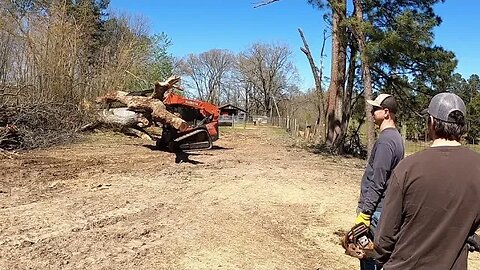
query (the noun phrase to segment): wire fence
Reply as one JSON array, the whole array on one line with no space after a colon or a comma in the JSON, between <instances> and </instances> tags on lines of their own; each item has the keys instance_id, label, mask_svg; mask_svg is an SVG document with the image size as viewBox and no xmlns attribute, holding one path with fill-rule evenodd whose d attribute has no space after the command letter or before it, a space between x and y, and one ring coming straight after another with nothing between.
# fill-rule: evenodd
<instances>
[{"instance_id":1,"label":"wire fence","mask_svg":"<svg viewBox=\"0 0 480 270\"><path fill-rule=\"evenodd\" d=\"M268 124L282 128L292 135L300 138L308 143L317 143L322 140L323 133L325 126L312 125L305 121L301 121L295 118L283 117L273 117L268 119ZM406 155L409 155L427 148L430 146L431 142L425 134L421 139L411 140L405 140L405 151ZM471 149L480 152L480 140L473 140L473 143L468 143L463 139L462 144ZM360 140L363 145L366 145L366 136L360 135ZM406 127L400 128L403 138L406 138Z\"/></svg>"}]
</instances>

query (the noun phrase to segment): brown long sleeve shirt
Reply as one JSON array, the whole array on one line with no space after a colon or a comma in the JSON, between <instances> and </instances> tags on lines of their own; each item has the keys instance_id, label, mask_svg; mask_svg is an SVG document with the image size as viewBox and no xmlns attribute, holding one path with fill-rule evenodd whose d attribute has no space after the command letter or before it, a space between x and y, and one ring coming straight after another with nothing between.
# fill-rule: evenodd
<instances>
[{"instance_id":1,"label":"brown long sleeve shirt","mask_svg":"<svg viewBox=\"0 0 480 270\"><path fill-rule=\"evenodd\" d=\"M457 146L443 146L430 148L410 156L401 161L392 174L386 194L384 207L375 238L376 249L379 254L378 261L384 265L384 270L416 270L433 269L437 270L448 269L467 269L467 258L468 254L465 244L467 237L475 232L480 227L480 154L466 148Z\"/></svg>"}]
</instances>

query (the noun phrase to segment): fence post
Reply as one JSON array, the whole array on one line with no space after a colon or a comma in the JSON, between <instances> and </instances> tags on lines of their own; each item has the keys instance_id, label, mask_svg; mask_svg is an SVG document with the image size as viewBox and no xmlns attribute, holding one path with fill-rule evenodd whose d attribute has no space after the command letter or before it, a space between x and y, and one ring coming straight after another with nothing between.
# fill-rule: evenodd
<instances>
[{"instance_id":1,"label":"fence post","mask_svg":"<svg viewBox=\"0 0 480 270\"><path fill-rule=\"evenodd\" d=\"M294 121L295 125L294 126L294 130L293 128L294 132L293 134L296 136L297 136L297 118L295 118Z\"/></svg>"},{"instance_id":2,"label":"fence post","mask_svg":"<svg viewBox=\"0 0 480 270\"><path fill-rule=\"evenodd\" d=\"M309 141L309 136L310 138L311 129L310 131L311 127L310 126L306 126L305 129L304 137L307 142Z\"/></svg>"}]
</instances>

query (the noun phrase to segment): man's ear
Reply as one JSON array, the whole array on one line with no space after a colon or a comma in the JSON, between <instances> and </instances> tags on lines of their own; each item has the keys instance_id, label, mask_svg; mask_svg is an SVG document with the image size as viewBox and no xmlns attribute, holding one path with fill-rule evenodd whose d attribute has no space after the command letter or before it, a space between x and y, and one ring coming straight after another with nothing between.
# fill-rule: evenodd
<instances>
[{"instance_id":1,"label":"man's ear","mask_svg":"<svg viewBox=\"0 0 480 270\"><path fill-rule=\"evenodd\" d=\"M428 117L427 126L427 130L433 130L434 122L435 120L433 116L429 115Z\"/></svg>"},{"instance_id":2,"label":"man's ear","mask_svg":"<svg viewBox=\"0 0 480 270\"><path fill-rule=\"evenodd\" d=\"M427 130L429 138L429 139L434 140L436 135L435 136L434 125L434 120L433 116L429 115L428 117L427 124Z\"/></svg>"},{"instance_id":3,"label":"man's ear","mask_svg":"<svg viewBox=\"0 0 480 270\"><path fill-rule=\"evenodd\" d=\"M391 113L389 109L384 109L385 113L384 119L391 119L392 117L391 118Z\"/></svg>"}]
</instances>

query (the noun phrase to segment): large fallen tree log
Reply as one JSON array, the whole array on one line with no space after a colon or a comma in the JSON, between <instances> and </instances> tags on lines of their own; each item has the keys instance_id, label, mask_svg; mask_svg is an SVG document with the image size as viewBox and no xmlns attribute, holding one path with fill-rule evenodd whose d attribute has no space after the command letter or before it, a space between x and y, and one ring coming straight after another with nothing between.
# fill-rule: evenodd
<instances>
[{"instance_id":1,"label":"large fallen tree log","mask_svg":"<svg viewBox=\"0 0 480 270\"><path fill-rule=\"evenodd\" d=\"M126 105L130 110L135 111L141 111L143 110L149 112L153 120L159 122L163 124L169 124L180 131L184 131L188 128L188 124L182 119L173 114L166 110L166 108L162 101L159 100L152 97L130 96L127 96L128 92L119 91L108 93L101 97L97 98L97 102L111 103L116 101Z\"/></svg>"},{"instance_id":2,"label":"large fallen tree log","mask_svg":"<svg viewBox=\"0 0 480 270\"><path fill-rule=\"evenodd\" d=\"M96 120L83 126L77 130L82 131L92 130L106 125L110 127L118 128L122 132L129 135L132 135L146 139L152 140L153 139L150 133L145 130L144 128L151 126L151 121L146 118L143 114L136 112L132 111L126 107L122 107L118 108L104 109L95 113Z\"/></svg>"},{"instance_id":3,"label":"large fallen tree log","mask_svg":"<svg viewBox=\"0 0 480 270\"><path fill-rule=\"evenodd\" d=\"M137 125L140 127L150 126L153 122L158 122L163 125L167 124L182 132L186 130L189 126L183 119L168 111L162 101L167 91L173 88L181 89L174 84L180 82L180 77L176 76L172 76L165 81L156 83L151 95L147 97L141 96L130 95L127 92L121 91L110 92L96 99L96 103L101 103L110 104L114 102L119 102L127 106L128 110L124 110L121 115L113 110L112 115L102 117L104 118L99 120L108 123L116 123L131 127ZM105 110L103 115L107 115ZM128 113L130 111L133 113Z\"/></svg>"},{"instance_id":4,"label":"large fallen tree log","mask_svg":"<svg viewBox=\"0 0 480 270\"><path fill-rule=\"evenodd\" d=\"M143 114L133 111L126 107L122 107L118 108L104 109L97 114L98 122L111 124L121 126L137 126L142 128L150 125L150 122Z\"/></svg>"}]
</instances>

